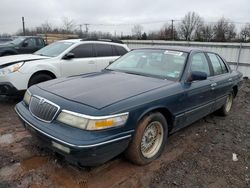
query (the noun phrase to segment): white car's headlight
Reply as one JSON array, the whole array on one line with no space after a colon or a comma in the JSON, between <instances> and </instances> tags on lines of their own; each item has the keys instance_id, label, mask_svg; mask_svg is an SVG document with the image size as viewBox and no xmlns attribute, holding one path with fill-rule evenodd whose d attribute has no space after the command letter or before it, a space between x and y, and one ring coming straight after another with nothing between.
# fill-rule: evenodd
<instances>
[{"instance_id":1,"label":"white car's headlight","mask_svg":"<svg viewBox=\"0 0 250 188\"><path fill-rule=\"evenodd\" d=\"M5 67L1 69L0 70L0 75L4 75L15 72L20 69L20 68L24 63L25 62L22 62L18 63Z\"/></svg>"},{"instance_id":2,"label":"white car's headlight","mask_svg":"<svg viewBox=\"0 0 250 188\"><path fill-rule=\"evenodd\" d=\"M31 97L31 92L30 94L29 90L26 90L23 100L27 106L28 105L29 105Z\"/></svg>"},{"instance_id":3,"label":"white car's headlight","mask_svg":"<svg viewBox=\"0 0 250 188\"><path fill-rule=\"evenodd\" d=\"M86 130L97 130L104 129L121 126L125 124L128 118L128 113L125 113L107 116L90 116L77 113L65 110L63 110L59 115L57 119L58 121L69 125L75 127Z\"/></svg>"}]
</instances>

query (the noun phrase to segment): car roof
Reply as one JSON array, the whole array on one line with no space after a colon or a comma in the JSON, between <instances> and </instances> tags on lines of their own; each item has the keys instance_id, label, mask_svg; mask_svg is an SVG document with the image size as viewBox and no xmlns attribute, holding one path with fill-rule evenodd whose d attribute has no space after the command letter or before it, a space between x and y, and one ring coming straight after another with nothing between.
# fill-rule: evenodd
<instances>
[{"instance_id":1,"label":"car roof","mask_svg":"<svg viewBox=\"0 0 250 188\"><path fill-rule=\"evenodd\" d=\"M89 42L93 43L91 42L100 43L104 43L118 45L125 45L122 43L120 43L112 41L98 40L90 40L76 39L68 39L64 40L61 40L56 42L65 42L80 43L78 42L85 43Z\"/></svg>"},{"instance_id":2,"label":"car roof","mask_svg":"<svg viewBox=\"0 0 250 188\"><path fill-rule=\"evenodd\" d=\"M132 50L169 50L178 51L185 52L189 53L193 51L198 51L205 52L205 50L197 48L191 47L184 47L168 46L159 46L161 47L157 46L159 47L146 47L135 49Z\"/></svg>"}]
</instances>

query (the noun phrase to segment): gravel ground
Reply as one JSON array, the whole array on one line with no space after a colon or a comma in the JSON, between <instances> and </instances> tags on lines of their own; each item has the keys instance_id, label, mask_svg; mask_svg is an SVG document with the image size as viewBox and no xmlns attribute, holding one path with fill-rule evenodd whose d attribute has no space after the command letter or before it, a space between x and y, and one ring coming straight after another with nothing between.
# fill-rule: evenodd
<instances>
[{"instance_id":1,"label":"gravel ground","mask_svg":"<svg viewBox=\"0 0 250 188\"><path fill-rule=\"evenodd\" d=\"M0 188L10 187L17 188L37 188L48 187L57 188L64 187L68 188L103 187L193 187L250 187L250 82L245 82L242 89L234 102L233 110L228 117L222 117L212 114L170 136L166 147L161 157L152 163L146 166L135 166L124 159L122 155L101 166L93 168L78 168L70 165L58 156L44 148L23 128L15 113L13 108L17 100L8 98L0 98Z\"/></svg>"}]
</instances>

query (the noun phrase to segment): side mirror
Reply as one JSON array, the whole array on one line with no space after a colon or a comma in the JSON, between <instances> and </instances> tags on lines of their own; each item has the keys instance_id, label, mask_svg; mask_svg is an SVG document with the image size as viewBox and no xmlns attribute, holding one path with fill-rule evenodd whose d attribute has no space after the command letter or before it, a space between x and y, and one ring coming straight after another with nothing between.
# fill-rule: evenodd
<instances>
[{"instance_id":1,"label":"side mirror","mask_svg":"<svg viewBox=\"0 0 250 188\"><path fill-rule=\"evenodd\" d=\"M187 81L189 82L202 80L206 80L207 78L207 73L199 71L192 71L189 75Z\"/></svg>"},{"instance_id":2,"label":"side mirror","mask_svg":"<svg viewBox=\"0 0 250 188\"><path fill-rule=\"evenodd\" d=\"M28 42L26 41L25 40L22 44L22 47L27 47L28 46Z\"/></svg>"},{"instance_id":3,"label":"side mirror","mask_svg":"<svg viewBox=\"0 0 250 188\"><path fill-rule=\"evenodd\" d=\"M71 59L75 57L74 53L68 53L62 58L66 60L67 60Z\"/></svg>"}]
</instances>

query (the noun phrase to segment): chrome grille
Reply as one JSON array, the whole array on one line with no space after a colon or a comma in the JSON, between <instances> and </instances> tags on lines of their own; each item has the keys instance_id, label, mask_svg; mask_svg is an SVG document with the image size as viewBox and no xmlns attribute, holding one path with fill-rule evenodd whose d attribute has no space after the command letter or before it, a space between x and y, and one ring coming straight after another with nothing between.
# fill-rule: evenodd
<instances>
[{"instance_id":1,"label":"chrome grille","mask_svg":"<svg viewBox=\"0 0 250 188\"><path fill-rule=\"evenodd\" d=\"M59 110L59 106L43 98L36 96L32 96L30 101L29 108L30 111L32 115L40 120L47 122L51 122L55 117L57 113Z\"/></svg>"}]
</instances>

